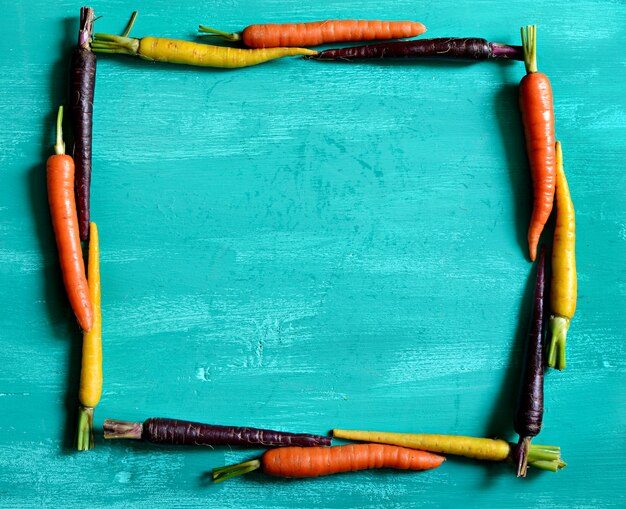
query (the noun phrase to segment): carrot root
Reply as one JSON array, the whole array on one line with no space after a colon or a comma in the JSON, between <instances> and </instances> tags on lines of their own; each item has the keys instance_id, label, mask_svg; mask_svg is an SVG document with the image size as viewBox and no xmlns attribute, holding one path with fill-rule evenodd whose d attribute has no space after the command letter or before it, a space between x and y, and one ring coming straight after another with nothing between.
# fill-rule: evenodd
<instances>
[{"instance_id":1,"label":"carrot root","mask_svg":"<svg viewBox=\"0 0 626 509\"><path fill-rule=\"evenodd\" d=\"M566 339L570 324L576 310L577 284L575 246L576 240L576 228L575 211L564 170L561 142L555 143L556 157L556 221L554 233L552 261L552 279L550 297L551 314L549 326L551 337L548 358L548 366L561 370L566 367L565 353L566 349Z\"/></svg>"},{"instance_id":2,"label":"carrot root","mask_svg":"<svg viewBox=\"0 0 626 509\"><path fill-rule=\"evenodd\" d=\"M63 106L58 109L57 122L57 136L54 148L55 154L49 157L46 164L46 181L50 211L64 284L71 307L83 331L89 331L93 324L93 307L91 302L79 237L78 222L74 192L74 184L75 168L74 161L70 156L65 154L65 145L62 134L62 128Z\"/></svg>"},{"instance_id":3,"label":"carrot root","mask_svg":"<svg viewBox=\"0 0 626 509\"><path fill-rule=\"evenodd\" d=\"M306 47L314 46L334 42L340 42L403 39L418 36L426 31L426 27L419 22L407 21L347 20L325 20L312 22L296 23L269 23L249 25L239 32L227 32L200 25L199 32L204 33L200 38L218 38L232 42L241 42L246 48Z\"/></svg>"},{"instance_id":4,"label":"carrot root","mask_svg":"<svg viewBox=\"0 0 626 509\"><path fill-rule=\"evenodd\" d=\"M504 461L510 456L511 448L509 443L503 440L450 435L377 432L333 429L332 433L334 437L344 439L388 444L446 454L458 455L477 459L493 461Z\"/></svg>"},{"instance_id":5,"label":"carrot root","mask_svg":"<svg viewBox=\"0 0 626 509\"><path fill-rule=\"evenodd\" d=\"M445 457L429 452L385 444L367 443L369 444L353 444L331 447L281 447L267 450L260 459L215 469L212 473L213 482L218 482L259 469L262 465L264 474L287 478L311 478L333 474L371 469L388 468L417 471L437 468L445 461Z\"/></svg>"},{"instance_id":6,"label":"carrot root","mask_svg":"<svg viewBox=\"0 0 626 509\"><path fill-rule=\"evenodd\" d=\"M334 429L331 434L335 437L344 439L388 444L445 454L462 456L477 459L492 461L512 461L514 445L500 439L493 439L448 435L397 433ZM528 465L536 468L555 472L567 465L560 457L560 447L535 444L530 443L528 450Z\"/></svg>"},{"instance_id":7,"label":"carrot root","mask_svg":"<svg viewBox=\"0 0 626 509\"><path fill-rule=\"evenodd\" d=\"M79 223L79 232L81 240L88 240L89 234L90 204L90 192L92 169L92 142L93 108L97 60L95 55L90 49L95 14L93 9L88 7L82 7L80 13L80 24L78 44L72 55L69 72L69 100L68 109L71 126L74 136L73 145L71 153L75 164L75 186L76 204Z\"/></svg>"}]
</instances>

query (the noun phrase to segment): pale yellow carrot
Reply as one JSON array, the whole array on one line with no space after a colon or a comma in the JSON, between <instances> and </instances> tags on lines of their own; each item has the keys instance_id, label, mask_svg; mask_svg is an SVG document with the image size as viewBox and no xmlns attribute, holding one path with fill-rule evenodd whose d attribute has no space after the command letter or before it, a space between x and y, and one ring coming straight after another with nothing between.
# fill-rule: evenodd
<instances>
[{"instance_id":1,"label":"pale yellow carrot","mask_svg":"<svg viewBox=\"0 0 626 509\"><path fill-rule=\"evenodd\" d=\"M107 34L95 33L91 47L94 52L127 54L137 56L145 60L206 67L229 68L238 68L251 66L283 57L303 55L314 55L318 52L306 48L290 47L255 49L245 49L217 46L167 38L145 37L140 39L124 37Z\"/></svg>"},{"instance_id":2,"label":"pale yellow carrot","mask_svg":"<svg viewBox=\"0 0 626 509\"><path fill-rule=\"evenodd\" d=\"M549 328L551 335L548 358L549 366L561 370L566 367L566 359L565 350L567 333L576 309L577 289L577 283L575 249L576 237L575 228L575 212L564 170L561 143L556 142L556 204L557 208L552 257L552 277L550 297L551 313Z\"/></svg>"},{"instance_id":3,"label":"pale yellow carrot","mask_svg":"<svg viewBox=\"0 0 626 509\"><path fill-rule=\"evenodd\" d=\"M333 437L351 440L391 444L406 447L463 456L478 459L497 461L503 461L508 458L510 451L509 443L503 440L497 439L478 438L463 436L456 436L433 434L416 434L344 430L334 429Z\"/></svg>"},{"instance_id":4,"label":"pale yellow carrot","mask_svg":"<svg viewBox=\"0 0 626 509\"><path fill-rule=\"evenodd\" d=\"M93 305L93 325L91 329L83 334L83 343L79 395L80 404L77 443L78 450L87 450L93 448L93 433L92 428L93 412L100 400L102 389L102 328L100 274L100 257L99 238L97 226L93 221L90 225L90 233L88 263L88 280L90 297Z\"/></svg>"},{"instance_id":5,"label":"pale yellow carrot","mask_svg":"<svg viewBox=\"0 0 626 509\"><path fill-rule=\"evenodd\" d=\"M451 435L402 433L367 431L334 429L332 433L335 438L367 442L382 443L446 454L463 456L480 460L499 461L505 461L510 459L513 445L504 440ZM531 444L530 448L528 464L544 470L557 471L567 465L560 459L560 447Z\"/></svg>"}]
</instances>

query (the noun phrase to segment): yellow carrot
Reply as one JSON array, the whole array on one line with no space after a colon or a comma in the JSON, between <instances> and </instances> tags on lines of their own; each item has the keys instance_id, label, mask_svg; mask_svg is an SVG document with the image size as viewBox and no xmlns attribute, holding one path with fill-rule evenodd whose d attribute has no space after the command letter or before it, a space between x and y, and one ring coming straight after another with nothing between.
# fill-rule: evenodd
<instances>
[{"instance_id":1,"label":"yellow carrot","mask_svg":"<svg viewBox=\"0 0 626 509\"><path fill-rule=\"evenodd\" d=\"M255 65L271 60L287 56L308 55L314 55L315 51L302 48L292 47L267 48L263 49L243 49L209 45L170 39L150 37L140 39L138 54L142 59L190 65L229 68L245 67Z\"/></svg>"},{"instance_id":2,"label":"yellow carrot","mask_svg":"<svg viewBox=\"0 0 626 509\"><path fill-rule=\"evenodd\" d=\"M91 47L94 52L111 53L121 53L137 56L146 60L207 67L230 68L238 68L251 66L286 56L313 55L318 52L309 49L293 47L285 47L258 49L243 49L209 45L180 40L154 37L145 37L140 39L123 37L107 34L95 33Z\"/></svg>"},{"instance_id":3,"label":"yellow carrot","mask_svg":"<svg viewBox=\"0 0 626 509\"><path fill-rule=\"evenodd\" d=\"M428 434L418 434L383 432L333 429L332 433L334 437L350 440L390 444L410 448L491 461L505 461L510 459L513 445L504 440L450 435ZM560 447L531 444L529 456L529 464L542 469L556 471L566 465L560 458Z\"/></svg>"},{"instance_id":4,"label":"yellow carrot","mask_svg":"<svg viewBox=\"0 0 626 509\"><path fill-rule=\"evenodd\" d=\"M567 331L576 309L577 289L577 282L575 252L575 212L564 171L561 144L556 142L556 205L557 209L552 258L552 274L550 298L551 312L549 327L551 338L548 359L549 366L561 370L566 367L566 360L565 351Z\"/></svg>"},{"instance_id":5,"label":"yellow carrot","mask_svg":"<svg viewBox=\"0 0 626 509\"><path fill-rule=\"evenodd\" d=\"M101 302L99 246L99 239L97 226L93 221L90 225L90 233L88 263L88 280L90 297L93 305L94 318L91 330L83 334L83 343L79 395L79 401L80 405L78 426L77 445L78 450L85 450L92 449L94 445L93 438L93 412L100 400L102 388L102 331Z\"/></svg>"},{"instance_id":6,"label":"yellow carrot","mask_svg":"<svg viewBox=\"0 0 626 509\"><path fill-rule=\"evenodd\" d=\"M493 461L504 461L509 457L510 447L507 441L496 439L477 438L462 436L455 436L432 434L416 434L344 430L334 429L333 437L361 441L392 444L404 447L419 449Z\"/></svg>"}]
</instances>

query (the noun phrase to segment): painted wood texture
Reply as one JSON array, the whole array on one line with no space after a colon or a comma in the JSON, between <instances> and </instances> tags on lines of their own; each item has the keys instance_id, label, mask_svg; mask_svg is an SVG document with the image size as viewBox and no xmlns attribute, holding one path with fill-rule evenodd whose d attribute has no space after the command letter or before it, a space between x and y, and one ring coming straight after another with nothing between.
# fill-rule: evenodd
<instances>
[{"instance_id":1,"label":"painted wood texture","mask_svg":"<svg viewBox=\"0 0 626 509\"><path fill-rule=\"evenodd\" d=\"M105 388L95 421L161 416L316 433L335 427L513 437L512 420L521 351L532 294L525 239L532 198L517 102L517 84L524 73L522 63L413 63L327 64L288 59L240 71L199 70L102 55L98 63L94 129L93 217L101 233ZM66 92L68 55L77 30L78 2L2 2L1 81L0 292L0 507L194 507L231 508L350 507L624 507L625 400L626 216L625 209L626 107L626 5L620 1L492 2L292 2L285 0L190 2L94 2L98 31L120 33L132 9L140 10L134 34L191 38L198 22L234 31L254 22L350 18L416 19L428 25L428 36L477 36L517 45L521 24L538 24L539 65L553 83L557 124L578 221L579 306L569 334L567 371L547 373L545 426L538 442L561 445L568 467L558 474L531 472L526 480L516 480L510 467L450 459L438 470L425 473L365 472L301 481L267 479L255 474L212 487L204 474L214 467L255 457L260 450L167 448L97 439L95 452L77 454L72 449L81 339L63 292L47 205L44 170L53 142L53 117Z\"/></svg>"}]
</instances>

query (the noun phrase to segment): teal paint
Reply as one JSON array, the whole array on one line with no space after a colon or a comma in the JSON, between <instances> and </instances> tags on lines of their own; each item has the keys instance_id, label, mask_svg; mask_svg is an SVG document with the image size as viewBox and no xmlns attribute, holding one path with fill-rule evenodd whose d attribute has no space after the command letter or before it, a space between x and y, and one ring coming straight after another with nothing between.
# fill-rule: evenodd
<instances>
[{"instance_id":1,"label":"teal paint","mask_svg":"<svg viewBox=\"0 0 626 509\"><path fill-rule=\"evenodd\" d=\"M94 123L93 217L99 224L102 247L105 385L95 421L163 416L318 433L337 427L472 434L513 438L511 419L520 351L530 304L530 272L524 242L530 207L530 187L519 123L516 86L523 73L523 64L401 63L334 65L291 59L233 72L192 69L103 56L99 58ZM75 39L79 3L4 2L0 59L4 127L0 132L2 184L0 191L0 338L3 344L0 389L0 507L338 507L479 506L596 508L624 505L624 368L626 217L623 206L626 123L624 96L626 7L615 1L545 2L440 2L416 7L415 2L300 3L266 0L214 2L95 2L99 31L121 32L132 7L140 10L134 34L190 38L198 22L234 30L253 22L354 17L412 19L426 23L429 36L474 35L516 44L520 25L535 21L539 27L539 64L554 86L558 137L562 142L578 220L579 307L570 332L567 371L547 374L543 442L561 445L568 467L558 475L534 472L518 481L508 467L449 459L439 470L422 473L366 472L302 481L266 479L257 474L212 487L202 475L212 467L252 458L261 451L161 448L135 443L97 441L94 453L72 452L80 340L61 286L46 200L43 166L53 144L53 117L66 89L67 54Z\"/></svg>"}]
</instances>

